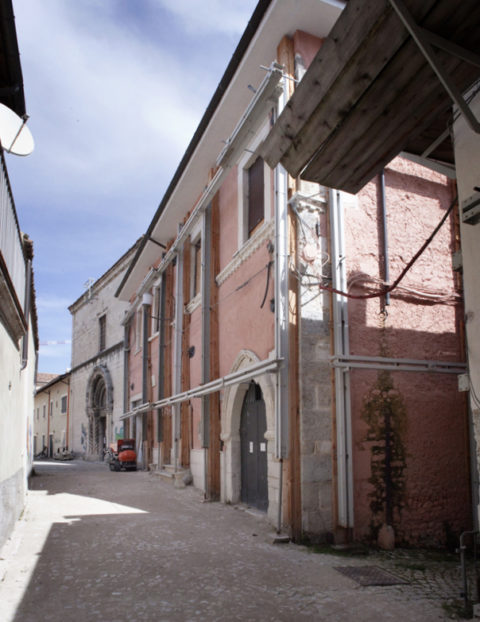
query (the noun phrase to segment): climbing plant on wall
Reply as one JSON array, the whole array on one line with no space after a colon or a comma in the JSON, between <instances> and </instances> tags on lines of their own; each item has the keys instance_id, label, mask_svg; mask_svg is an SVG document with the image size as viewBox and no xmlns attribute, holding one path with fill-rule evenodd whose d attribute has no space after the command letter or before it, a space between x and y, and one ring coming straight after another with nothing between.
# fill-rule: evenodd
<instances>
[{"instance_id":1,"label":"climbing plant on wall","mask_svg":"<svg viewBox=\"0 0 480 622\"><path fill-rule=\"evenodd\" d=\"M368 429L361 445L364 449L367 443L371 454L371 475L368 481L373 487L369 495L370 501L370 508L373 515L372 528L376 531L382 523L393 526L395 518L401 513L405 499L406 439L407 416L405 404L401 394L395 387L390 372L386 371L380 371L376 382L364 397L361 417L367 425Z\"/></svg>"}]
</instances>

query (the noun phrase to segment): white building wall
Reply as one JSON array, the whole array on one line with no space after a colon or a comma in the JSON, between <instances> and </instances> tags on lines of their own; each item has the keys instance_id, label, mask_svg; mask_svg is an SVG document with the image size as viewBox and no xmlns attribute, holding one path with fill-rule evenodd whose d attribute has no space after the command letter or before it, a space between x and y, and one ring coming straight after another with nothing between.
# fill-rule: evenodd
<instances>
[{"instance_id":1,"label":"white building wall","mask_svg":"<svg viewBox=\"0 0 480 622\"><path fill-rule=\"evenodd\" d=\"M21 354L0 322L0 366L2 381L0 385L0 547L8 536L15 522L23 511L27 487L27 479L30 473L32 462L32 423L34 403L34 378L36 362L31 323L29 337L29 358L26 368L21 370Z\"/></svg>"},{"instance_id":2,"label":"white building wall","mask_svg":"<svg viewBox=\"0 0 480 622\"><path fill-rule=\"evenodd\" d=\"M460 216L461 243L463 266L466 331L468 350L468 360L470 384L470 401L472 412L472 422L476 447L477 469L480 457L480 281L477 268L480 264L480 223L474 225L463 223ZM475 193L475 187L480 187L480 135L473 132L464 119L463 115L459 115L454 124L454 143L459 205L466 199ZM477 94L470 105L476 117L480 119L480 94ZM477 506L477 515L480 520L480 506ZM478 500L478 480L476 484Z\"/></svg>"}]
</instances>

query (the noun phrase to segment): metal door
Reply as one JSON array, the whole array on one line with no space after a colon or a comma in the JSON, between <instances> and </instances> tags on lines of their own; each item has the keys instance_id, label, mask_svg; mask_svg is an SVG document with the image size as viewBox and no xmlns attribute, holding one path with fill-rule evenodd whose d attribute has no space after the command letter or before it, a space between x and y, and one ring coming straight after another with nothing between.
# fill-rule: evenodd
<instances>
[{"instance_id":1,"label":"metal door","mask_svg":"<svg viewBox=\"0 0 480 622\"><path fill-rule=\"evenodd\" d=\"M268 507L267 462L267 444L265 439L266 425L265 405L259 385L251 382L250 387L245 397L242 408L240 428L241 446L241 501L262 511L266 511Z\"/></svg>"}]
</instances>

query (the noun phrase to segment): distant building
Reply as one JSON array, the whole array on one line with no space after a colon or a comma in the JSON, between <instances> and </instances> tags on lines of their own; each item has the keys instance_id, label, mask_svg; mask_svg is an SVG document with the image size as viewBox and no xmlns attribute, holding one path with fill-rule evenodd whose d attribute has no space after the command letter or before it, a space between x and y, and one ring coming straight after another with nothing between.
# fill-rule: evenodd
<instances>
[{"instance_id":1,"label":"distant building","mask_svg":"<svg viewBox=\"0 0 480 622\"><path fill-rule=\"evenodd\" d=\"M108 444L123 436L123 422L119 419L124 409L124 331L122 323L128 304L115 298L114 294L123 277L137 246L137 244L128 251L102 276L88 287L87 291L69 307L72 318L72 355L70 377L70 409L68 439L68 448L90 460L103 459L103 451Z\"/></svg>"},{"instance_id":2,"label":"distant building","mask_svg":"<svg viewBox=\"0 0 480 622\"><path fill-rule=\"evenodd\" d=\"M47 384L51 382L53 380L58 377L58 374L49 373L41 372L37 372L35 385L37 391Z\"/></svg>"},{"instance_id":3,"label":"distant building","mask_svg":"<svg viewBox=\"0 0 480 622\"><path fill-rule=\"evenodd\" d=\"M7 171L3 150L0 147L0 546L5 541L24 508L28 476L31 470L33 455L33 433L34 383L39 343L33 279L33 244L21 230ZM26 113L23 88L23 81L11 0L0 2L0 102L22 117Z\"/></svg>"},{"instance_id":4,"label":"distant building","mask_svg":"<svg viewBox=\"0 0 480 622\"><path fill-rule=\"evenodd\" d=\"M42 453L47 457L51 457L69 447L69 431L70 373L60 375L53 375L53 379L39 387L37 382L37 389L35 394L34 427L33 450L35 455ZM43 379L53 374L42 374Z\"/></svg>"}]
</instances>

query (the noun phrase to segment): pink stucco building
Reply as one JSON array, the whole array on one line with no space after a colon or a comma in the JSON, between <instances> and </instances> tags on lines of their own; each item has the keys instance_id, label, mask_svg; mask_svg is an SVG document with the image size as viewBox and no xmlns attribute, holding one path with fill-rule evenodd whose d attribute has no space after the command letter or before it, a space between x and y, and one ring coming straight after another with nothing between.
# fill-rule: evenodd
<instances>
[{"instance_id":1,"label":"pink stucco building","mask_svg":"<svg viewBox=\"0 0 480 622\"><path fill-rule=\"evenodd\" d=\"M397 288L382 294L386 282L392 284L444 215L455 195L450 179L399 157L388 165L382 177L373 180L356 196L289 177L281 166L271 169L261 157L262 145L275 120L339 16L339 8L329 3L305 1L300 12L292 0L261 0L116 294L130 305L125 317L126 385L123 434L135 437L142 466L172 475L179 486L190 477L209 499L248 504L264 512L277 529L286 528L294 539L374 540L381 525L392 526L397 543L439 545L470 524L468 433L465 398L457 391L457 374L463 370L461 281L447 258L457 249L457 226L452 214Z\"/></svg>"}]
</instances>

